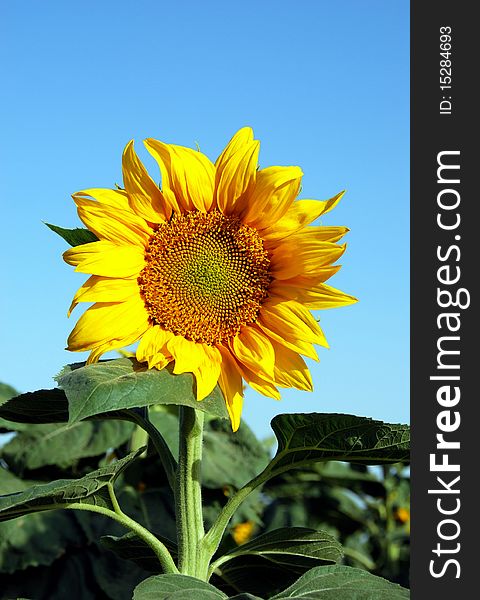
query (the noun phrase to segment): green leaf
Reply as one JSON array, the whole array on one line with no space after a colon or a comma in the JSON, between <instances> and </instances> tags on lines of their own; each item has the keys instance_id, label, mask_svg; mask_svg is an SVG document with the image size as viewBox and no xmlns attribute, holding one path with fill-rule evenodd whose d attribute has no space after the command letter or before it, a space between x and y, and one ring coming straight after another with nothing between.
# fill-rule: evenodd
<instances>
[{"instance_id":1,"label":"green leaf","mask_svg":"<svg viewBox=\"0 0 480 600\"><path fill-rule=\"evenodd\" d=\"M0 406L0 418L17 423L30 424L53 423L60 423L68 421L68 402L63 390L56 388L48 390L40 390L19 395L12 397Z\"/></svg>"},{"instance_id":2,"label":"green leaf","mask_svg":"<svg viewBox=\"0 0 480 600\"><path fill-rule=\"evenodd\" d=\"M64 507L65 508L72 504L93 504L111 509L111 503L108 493L107 486L115 481L120 473L146 449L141 448L126 457L90 473L79 479L70 479L59 480L46 484L40 484L18 492L0 496L0 521L6 521L29 513L36 512Z\"/></svg>"},{"instance_id":3,"label":"green leaf","mask_svg":"<svg viewBox=\"0 0 480 600\"><path fill-rule=\"evenodd\" d=\"M124 561L110 552L104 552L95 546L88 553L93 573L97 583L106 596L100 596L114 600L131 600L136 586L148 577L150 573L140 568L131 562ZM64 597L69 598L69 594Z\"/></svg>"},{"instance_id":4,"label":"green leaf","mask_svg":"<svg viewBox=\"0 0 480 600\"><path fill-rule=\"evenodd\" d=\"M165 574L150 577L139 584L134 591L133 600L191 600L195 599L202 600L226 600L227 596L222 592L210 584L189 576L177 574Z\"/></svg>"},{"instance_id":5,"label":"green leaf","mask_svg":"<svg viewBox=\"0 0 480 600\"><path fill-rule=\"evenodd\" d=\"M242 422L237 432L233 433L229 422L222 420L216 419L208 422L205 428L202 467L202 485L211 488L220 488L226 485L230 485L239 488L256 475L268 464L270 456L246 424Z\"/></svg>"},{"instance_id":6,"label":"green leaf","mask_svg":"<svg viewBox=\"0 0 480 600\"><path fill-rule=\"evenodd\" d=\"M364 570L343 566L336 565L332 566L315 567L303 575L292 585L282 592L274 596L271 600L281 600L285 599L296 600L350 600L404 600L409 598L409 591L380 577L375 576Z\"/></svg>"},{"instance_id":7,"label":"green leaf","mask_svg":"<svg viewBox=\"0 0 480 600\"><path fill-rule=\"evenodd\" d=\"M71 546L66 554L61 555L59 559L47 566L41 566L22 571L18 571L1 581L2 600L12 599L21 600L66 600L92 600L107 599L100 588L96 585L86 553L86 549L82 547L82 552L74 550L75 546Z\"/></svg>"},{"instance_id":8,"label":"green leaf","mask_svg":"<svg viewBox=\"0 0 480 600\"><path fill-rule=\"evenodd\" d=\"M276 564L254 555L246 555L222 565L214 571L210 582L229 595L241 593L248 593L268 597L290 585L301 575L305 572L305 568L297 568L292 567L285 569Z\"/></svg>"},{"instance_id":9,"label":"green leaf","mask_svg":"<svg viewBox=\"0 0 480 600\"><path fill-rule=\"evenodd\" d=\"M13 397L19 393L10 385L4 383L0 383L0 433L20 429L17 427L13 426L4 419L1 412L3 405L7 402Z\"/></svg>"},{"instance_id":10,"label":"green leaf","mask_svg":"<svg viewBox=\"0 0 480 600\"><path fill-rule=\"evenodd\" d=\"M222 580L218 585L228 591L270 594L294 582L298 576L315 566L338 562L343 556L341 545L328 533L307 528L295 527L287 527L265 533L222 556L212 565L215 569L213 582L218 578Z\"/></svg>"},{"instance_id":11,"label":"green leaf","mask_svg":"<svg viewBox=\"0 0 480 600\"><path fill-rule=\"evenodd\" d=\"M150 547L133 532L130 532L120 537L109 535L100 538L101 544L121 558L129 560L146 570L152 572L157 573L161 570L158 558ZM158 539L165 545L174 559L178 552L177 545L170 540L162 536L155 534Z\"/></svg>"},{"instance_id":12,"label":"green leaf","mask_svg":"<svg viewBox=\"0 0 480 600\"><path fill-rule=\"evenodd\" d=\"M409 448L410 434L408 425L390 424L368 418L351 415L315 413L307 414L280 414L273 419L271 424L278 441L278 450L271 464L272 470L281 472L291 468L321 461L335 460L372 465L409 461Z\"/></svg>"},{"instance_id":13,"label":"green leaf","mask_svg":"<svg viewBox=\"0 0 480 600\"><path fill-rule=\"evenodd\" d=\"M0 572L9 573L29 567L44 565L49 565L59 556L65 552L65 548L69 545L78 543L78 530L72 515L62 511L50 512L20 517L14 521L0 523ZM12 492L25 489L29 485L5 469L0 468L0 490L5 493ZM48 530L48 544L45 534Z\"/></svg>"},{"instance_id":14,"label":"green leaf","mask_svg":"<svg viewBox=\"0 0 480 600\"><path fill-rule=\"evenodd\" d=\"M265 533L231 551L217 561L222 563L240 556L249 555L259 556L284 568L291 566L302 567L306 565L310 568L315 562L336 563L343 557L341 545L330 535L323 531L316 531L312 529L299 527L285 527Z\"/></svg>"},{"instance_id":15,"label":"green leaf","mask_svg":"<svg viewBox=\"0 0 480 600\"><path fill-rule=\"evenodd\" d=\"M1 405L8 400L19 393L13 387L9 385L4 383L0 383L0 405Z\"/></svg>"},{"instance_id":16,"label":"green leaf","mask_svg":"<svg viewBox=\"0 0 480 600\"><path fill-rule=\"evenodd\" d=\"M215 416L227 419L228 415L224 399L218 387L206 398L199 403L196 399L193 374L189 373L174 375L170 366L161 370L151 369L131 358L121 358L85 366L73 365L64 368L56 378L59 385L65 392L69 402L70 423L98 414L125 408L142 407L157 404L172 404L189 406L210 413Z\"/></svg>"},{"instance_id":17,"label":"green leaf","mask_svg":"<svg viewBox=\"0 0 480 600\"><path fill-rule=\"evenodd\" d=\"M77 463L80 459L104 454L107 450L117 448L129 439L134 427L132 423L112 420L110 421L99 421L79 422L70 426L65 424L42 424L30 426L28 430L20 432L7 444L0 451L0 455L17 472L36 469L49 465L57 465L63 469Z\"/></svg>"},{"instance_id":18,"label":"green leaf","mask_svg":"<svg viewBox=\"0 0 480 600\"><path fill-rule=\"evenodd\" d=\"M68 229L47 223L44 224L51 230L56 233L61 237L71 246L76 246L92 242L99 241L96 235L87 229L83 228Z\"/></svg>"}]
</instances>

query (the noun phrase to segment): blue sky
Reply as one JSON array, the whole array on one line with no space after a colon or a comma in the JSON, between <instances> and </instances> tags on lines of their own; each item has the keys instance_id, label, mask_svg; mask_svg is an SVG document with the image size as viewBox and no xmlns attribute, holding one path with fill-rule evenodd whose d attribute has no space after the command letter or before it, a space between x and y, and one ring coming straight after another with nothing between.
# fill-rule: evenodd
<instances>
[{"instance_id":1,"label":"blue sky","mask_svg":"<svg viewBox=\"0 0 480 600\"><path fill-rule=\"evenodd\" d=\"M301 0L295 3L279 0L229 2L108 1L75 3L26 1L2 3L0 33L1 61L5 64L0 111L0 191L2 198L1 270L2 274L0 379L23 391L53 386L52 378L62 365L82 358L63 350L74 321L65 317L72 295L84 280L60 259L66 245L42 224L43 220L70 228L79 225L70 193L90 187L110 187L121 182L121 152L132 137L149 169L155 167L140 143L146 137L194 147L196 142L214 160L233 133L243 125L251 125L261 143L260 166L299 164L304 172L302 198L327 199L346 187L347 193L339 206L325 217L323 224L349 226L348 249L341 261L343 268L329 283L361 299L353 306L318 313L331 348L319 350L321 363L311 363L315 392L288 391L279 402L248 392L243 416L259 436L269 435L269 419L281 412L347 412L396 422L409 420L409 3L405 0Z\"/></svg>"}]
</instances>

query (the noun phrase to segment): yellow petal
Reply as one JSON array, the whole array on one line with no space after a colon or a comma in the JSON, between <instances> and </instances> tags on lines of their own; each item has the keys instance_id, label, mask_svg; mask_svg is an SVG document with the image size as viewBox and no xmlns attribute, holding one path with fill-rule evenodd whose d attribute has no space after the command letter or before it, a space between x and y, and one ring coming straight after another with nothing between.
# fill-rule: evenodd
<instances>
[{"instance_id":1,"label":"yellow petal","mask_svg":"<svg viewBox=\"0 0 480 600\"><path fill-rule=\"evenodd\" d=\"M134 336L126 336L128 337L112 340L104 343L98 346L91 351L88 358L86 362L87 365L95 363L101 358L101 356L107 352L114 350L118 350L123 347L128 346L134 342L138 339Z\"/></svg>"},{"instance_id":2,"label":"yellow petal","mask_svg":"<svg viewBox=\"0 0 480 600\"><path fill-rule=\"evenodd\" d=\"M220 351L215 347L202 344L204 351L204 360L194 372L196 378L197 396L197 400L200 401L207 397L213 390L217 384L219 379L221 370L222 358Z\"/></svg>"},{"instance_id":3,"label":"yellow petal","mask_svg":"<svg viewBox=\"0 0 480 600\"><path fill-rule=\"evenodd\" d=\"M128 194L129 203L133 211L142 218L153 223L161 223L169 220L172 212L172 208L167 202L156 183L152 180L147 171L135 152L133 141L130 141L125 148L122 159L122 169L125 188Z\"/></svg>"},{"instance_id":4,"label":"yellow petal","mask_svg":"<svg viewBox=\"0 0 480 600\"><path fill-rule=\"evenodd\" d=\"M148 361L148 369L156 368L157 370L161 370L169 364L174 359L170 356L165 356L161 351L151 357Z\"/></svg>"},{"instance_id":5,"label":"yellow petal","mask_svg":"<svg viewBox=\"0 0 480 600\"><path fill-rule=\"evenodd\" d=\"M321 268L335 262L342 256L346 249L346 245L339 245L328 242L317 241L309 236L303 236L300 234L297 236L292 236L284 240L277 247L270 251L271 264L270 271L274 278L279 280L290 279L299 275L304 276L314 277Z\"/></svg>"},{"instance_id":6,"label":"yellow petal","mask_svg":"<svg viewBox=\"0 0 480 600\"><path fill-rule=\"evenodd\" d=\"M233 353L237 359L250 369L256 372L259 369L265 372L268 376L273 377L275 357L272 345L269 339L261 330L254 326L243 326L239 334L233 339L232 348Z\"/></svg>"},{"instance_id":7,"label":"yellow petal","mask_svg":"<svg viewBox=\"0 0 480 600\"><path fill-rule=\"evenodd\" d=\"M283 387L293 387L297 389L309 391L313 391L313 385L310 372L303 358L297 353L274 341L272 343L275 353L275 362L274 377L277 384Z\"/></svg>"},{"instance_id":8,"label":"yellow petal","mask_svg":"<svg viewBox=\"0 0 480 600\"><path fill-rule=\"evenodd\" d=\"M127 300L130 297L140 292L136 278L109 278L93 275L79 288L74 297L68 313L68 317L79 302L119 302Z\"/></svg>"},{"instance_id":9,"label":"yellow petal","mask_svg":"<svg viewBox=\"0 0 480 600\"><path fill-rule=\"evenodd\" d=\"M147 314L142 299L138 297L121 303L96 303L82 315L68 338L68 350L75 351L90 350L109 343L113 344L110 349L121 347L126 344L125 340L128 340L128 344L133 343L150 327Z\"/></svg>"},{"instance_id":10,"label":"yellow petal","mask_svg":"<svg viewBox=\"0 0 480 600\"><path fill-rule=\"evenodd\" d=\"M296 300L304 305L304 300L310 289L316 289L319 284L323 283L339 271L342 265L329 265L331 266L322 267L317 270L314 277L305 277L297 276L293 278L284 280L274 280L269 287L269 293L273 296L278 296L290 300Z\"/></svg>"},{"instance_id":11,"label":"yellow petal","mask_svg":"<svg viewBox=\"0 0 480 600\"><path fill-rule=\"evenodd\" d=\"M309 236L319 241L325 241L334 243L337 242L345 235L350 231L349 228L342 226L312 226L305 229L297 235L304 235Z\"/></svg>"},{"instance_id":12,"label":"yellow petal","mask_svg":"<svg viewBox=\"0 0 480 600\"><path fill-rule=\"evenodd\" d=\"M260 145L258 141L253 141L245 145L240 146L236 151L228 155L227 161L220 161L217 166L216 179L217 184L216 189L216 204L224 215L241 214L247 203L249 194L252 190L255 184L259 150Z\"/></svg>"},{"instance_id":13,"label":"yellow petal","mask_svg":"<svg viewBox=\"0 0 480 600\"><path fill-rule=\"evenodd\" d=\"M121 244L146 245L153 231L142 218L130 211L120 209L91 200L82 197L75 193L73 197L77 207L79 217L87 227L91 231L100 239L115 242Z\"/></svg>"},{"instance_id":14,"label":"yellow petal","mask_svg":"<svg viewBox=\"0 0 480 600\"><path fill-rule=\"evenodd\" d=\"M87 198L92 198L98 201L99 203L131 212L131 209L128 202L128 196L125 190L98 188L92 188L76 192L72 197Z\"/></svg>"},{"instance_id":15,"label":"yellow petal","mask_svg":"<svg viewBox=\"0 0 480 600\"><path fill-rule=\"evenodd\" d=\"M303 174L300 168L295 166L283 167L275 166L263 169L257 172L255 186L251 193L250 201L244 217L246 222L260 230L280 220L293 203L299 191Z\"/></svg>"},{"instance_id":16,"label":"yellow petal","mask_svg":"<svg viewBox=\"0 0 480 600\"><path fill-rule=\"evenodd\" d=\"M253 371L241 363L237 362L237 366L243 378L252 389L267 397L272 398L279 401L281 397L278 390L273 383L265 378L261 377L259 373Z\"/></svg>"},{"instance_id":17,"label":"yellow petal","mask_svg":"<svg viewBox=\"0 0 480 600\"><path fill-rule=\"evenodd\" d=\"M171 337L167 345L168 349L171 353L175 361L174 374L179 374L187 372L194 372L205 360L205 353L203 344L201 344L185 339L184 337L175 335Z\"/></svg>"},{"instance_id":18,"label":"yellow petal","mask_svg":"<svg viewBox=\"0 0 480 600\"><path fill-rule=\"evenodd\" d=\"M325 337L320 327L311 314L310 311L295 301L285 301L282 299L269 298L262 306L260 314L262 321L269 330L289 340L299 340L328 347Z\"/></svg>"},{"instance_id":19,"label":"yellow petal","mask_svg":"<svg viewBox=\"0 0 480 600\"><path fill-rule=\"evenodd\" d=\"M326 309L358 303L358 299L339 290L321 282L310 283L300 287L293 285L287 285L283 282L275 282L271 287L271 292L284 298L295 300L310 309Z\"/></svg>"},{"instance_id":20,"label":"yellow petal","mask_svg":"<svg viewBox=\"0 0 480 600\"><path fill-rule=\"evenodd\" d=\"M298 337L285 338L284 336L278 333L264 322L261 312L256 323L266 334L271 340L279 343L295 352L302 354L316 361L319 360L318 356L312 343L306 342Z\"/></svg>"},{"instance_id":21,"label":"yellow petal","mask_svg":"<svg viewBox=\"0 0 480 600\"><path fill-rule=\"evenodd\" d=\"M95 275L109 277L119 277L124 278L138 275L143 268L145 263L143 248L131 245L119 246L111 242L105 241L97 241L75 247L68 250L63 254L63 258L67 263L76 267L75 271Z\"/></svg>"},{"instance_id":22,"label":"yellow petal","mask_svg":"<svg viewBox=\"0 0 480 600\"><path fill-rule=\"evenodd\" d=\"M253 141L254 137L253 130L249 127L244 127L237 131L215 162L215 166L217 169L226 163L234 153L238 150L243 146L247 146Z\"/></svg>"},{"instance_id":23,"label":"yellow petal","mask_svg":"<svg viewBox=\"0 0 480 600\"><path fill-rule=\"evenodd\" d=\"M166 331L158 326L151 326L145 333L140 341L136 351L136 357L139 362L147 362L149 368L155 367L160 370L173 359L167 348L167 344L173 335L172 333Z\"/></svg>"},{"instance_id":24,"label":"yellow petal","mask_svg":"<svg viewBox=\"0 0 480 600\"><path fill-rule=\"evenodd\" d=\"M144 144L158 162L161 170L163 191L170 190L177 200L172 206L177 213L182 209L189 211L196 209L206 213L212 205L214 188L215 167L207 157L200 152L181 146L166 144L154 139L147 139ZM171 199L171 195L167 194L167 199Z\"/></svg>"},{"instance_id":25,"label":"yellow petal","mask_svg":"<svg viewBox=\"0 0 480 600\"><path fill-rule=\"evenodd\" d=\"M338 203L345 193L344 190L327 201L309 200L299 200L293 203L281 218L276 221L271 220L267 220L263 222L264 227L261 234L263 239L268 240L276 240L285 238L304 228L319 217L333 209Z\"/></svg>"},{"instance_id":26,"label":"yellow petal","mask_svg":"<svg viewBox=\"0 0 480 600\"><path fill-rule=\"evenodd\" d=\"M238 430L240 423L243 404L243 389L242 378L235 361L226 348L218 347L222 357L222 362L219 383L225 399L228 412L230 417L233 432Z\"/></svg>"}]
</instances>

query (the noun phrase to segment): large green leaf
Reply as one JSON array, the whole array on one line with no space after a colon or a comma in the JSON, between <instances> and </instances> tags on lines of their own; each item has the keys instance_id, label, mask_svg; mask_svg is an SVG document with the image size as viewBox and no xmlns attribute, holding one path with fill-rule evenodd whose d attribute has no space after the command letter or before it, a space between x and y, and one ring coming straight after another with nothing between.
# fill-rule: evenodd
<instances>
[{"instance_id":1,"label":"large green leaf","mask_svg":"<svg viewBox=\"0 0 480 600\"><path fill-rule=\"evenodd\" d=\"M368 418L344 414L301 413L277 415L272 421L272 427L278 441L278 450L269 468L275 471L282 471L316 462L334 460L373 465L401 462L408 462L410 435L408 425L390 424Z\"/></svg>"},{"instance_id":2,"label":"large green leaf","mask_svg":"<svg viewBox=\"0 0 480 600\"><path fill-rule=\"evenodd\" d=\"M134 590L133 600L191 600L195 599L202 600L226 600L227 596L212 585L205 582L189 576L177 574L164 574L150 577L139 584Z\"/></svg>"},{"instance_id":3,"label":"large green leaf","mask_svg":"<svg viewBox=\"0 0 480 600\"><path fill-rule=\"evenodd\" d=\"M325 532L301 527L287 527L265 533L222 556L214 563L215 575L212 581L226 592L245 592L269 595L273 592L278 591L294 582L301 574L315 566L339 562L343 555L341 546L334 537Z\"/></svg>"},{"instance_id":4,"label":"large green leaf","mask_svg":"<svg viewBox=\"0 0 480 600\"><path fill-rule=\"evenodd\" d=\"M65 392L69 402L70 423L98 414L125 408L142 407L157 404L172 404L189 406L209 413L215 416L227 419L228 415L224 399L218 387L206 398L200 402L196 401L194 378L190 373L174 375L170 366L161 370L151 369L132 358L121 358L85 366L76 364L65 367L56 378L59 385Z\"/></svg>"},{"instance_id":5,"label":"large green leaf","mask_svg":"<svg viewBox=\"0 0 480 600\"><path fill-rule=\"evenodd\" d=\"M345 566L334 565L313 568L298 579L295 583L285 590L274 596L271 600L282 600L286 599L295 600L400 600L409 599L409 591L382 578L373 575L364 570Z\"/></svg>"},{"instance_id":6,"label":"large green leaf","mask_svg":"<svg viewBox=\"0 0 480 600\"><path fill-rule=\"evenodd\" d=\"M146 449L141 448L126 457L90 473L79 479L69 479L59 480L46 484L40 484L18 492L0 496L0 521L6 521L29 513L65 507L74 504L84 504L102 506L111 509L111 503L107 488L108 484L113 483L120 473Z\"/></svg>"},{"instance_id":7,"label":"large green leaf","mask_svg":"<svg viewBox=\"0 0 480 600\"><path fill-rule=\"evenodd\" d=\"M17 472L36 469L48 465L58 465L61 469L76 464L80 459L101 455L109 449L117 448L129 439L135 426L131 423L115 420L108 421L92 421L75 423L71 426L64 424L47 424L31 425L28 429L18 433L13 439L0 450L0 455Z\"/></svg>"},{"instance_id":8,"label":"large green leaf","mask_svg":"<svg viewBox=\"0 0 480 600\"><path fill-rule=\"evenodd\" d=\"M334 563L338 562L343 556L341 545L336 541L334 537L323 531L316 531L312 529L299 527L285 527L262 534L250 541L234 549L219 559L222 563L240 556L251 555L259 556L284 568L291 566L306 566L311 567L315 562Z\"/></svg>"},{"instance_id":9,"label":"large green leaf","mask_svg":"<svg viewBox=\"0 0 480 600\"><path fill-rule=\"evenodd\" d=\"M255 436L246 424L242 422L237 432L233 433L229 422L222 420L216 419L208 422L204 432L204 450L202 466L202 485L211 488L217 488L229 485L239 488L245 484L248 480L256 476L269 462L269 454Z\"/></svg>"},{"instance_id":10,"label":"large green leaf","mask_svg":"<svg viewBox=\"0 0 480 600\"><path fill-rule=\"evenodd\" d=\"M87 229L83 228L68 229L47 223L44 224L51 230L56 233L61 237L71 246L76 246L96 241L99 239L92 232Z\"/></svg>"},{"instance_id":11,"label":"large green leaf","mask_svg":"<svg viewBox=\"0 0 480 600\"><path fill-rule=\"evenodd\" d=\"M161 570L158 558L150 547L133 532L130 532L120 537L110 535L104 536L100 540L102 545L113 552L121 558L129 560L146 570L158 574ZM174 559L178 552L177 545L169 539L159 535L155 534L158 539L165 545Z\"/></svg>"},{"instance_id":12,"label":"large green leaf","mask_svg":"<svg viewBox=\"0 0 480 600\"><path fill-rule=\"evenodd\" d=\"M14 395L0 406L0 418L16 423L27 424L62 423L68 421L68 402L64 391L60 389L56 388L54 389L44 389L19 395Z\"/></svg>"},{"instance_id":13,"label":"large green leaf","mask_svg":"<svg viewBox=\"0 0 480 600\"><path fill-rule=\"evenodd\" d=\"M88 549L88 555L93 573L98 584L105 596L98 594L101 598L109 598L113 600L131 600L135 588L141 582L149 577L150 573L140 568L131 562L123 560L111 552L106 552L94 545ZM68 593L65 597L70 600Z\"/></svg>"},{"instance_id":14,"label":"large green leaf","mask_svg":"<svg viewBox=\"0 0 480 600\"><path fill-rule=\"evenodd\" d=\"M78 542L78 529L73 516L65 511L54 511L20 517L14 521L0 523L0 572L12 573L18 570L41 565L49 565L62 554L67 546ZM0 489L3 494L26 489L28 484L15 476L8 470L0 468ZM48 544L45 534L48 530Z\"/></svg>"},{"instance_id":15,"label":"large green leaf","mask_svg":"<svg viewBox=\"0 0 480 600\"><path fill-rule=\"evenodd\" d=\"M0 406L0 428L3 420L6 430L29 431L36 435L36 429L24 424L36 424L67 423L69 418L68 405L68 400L64 390L58 388L50 390L42 390L17 396L9 400ZM175 470L175 462L171 453L157 429L149 421L147 407L135 408L125 408L92 415L87 419L106 420L118 420L129 421L142 427L149 435L160 454L169 479L173 482L173 474ZM114 432L131 431L130 425L110 425L94 426L93 430L97 429ZM72 428L80 425L77 435L81 432L85 434L79 437L86 441L87 437L86 433L92 429L92 425L86 426L77 422L72 424ZM91 444L86 445L82 444L87 452L84 456L89 456L92 449ZM119 444L117 435L107 447L113 447ZM49 437L50 435L48 427L43 427ZM69 435L69 430L65 428L65 435ZM74 453L74 448L72 448L70 454ZM96 448L99 444L94 444Z\"/></svg>"},{"instance_id":16,"label":"large green leaf","mask_svg":"<svg viewBox=\"0 0 480 600\"><path fill-rule=\"evenodd\" d=\"M67 423L69 419L68 400L64 390L59 388L54 388L25 393L11 398L0 405L0 417L17 424L38 424ZM90 419L115 419L124 420L139 424L147 418L146 408L128 409L113 410L108 412L92 415Z\"/></svg>"}]
</instances>

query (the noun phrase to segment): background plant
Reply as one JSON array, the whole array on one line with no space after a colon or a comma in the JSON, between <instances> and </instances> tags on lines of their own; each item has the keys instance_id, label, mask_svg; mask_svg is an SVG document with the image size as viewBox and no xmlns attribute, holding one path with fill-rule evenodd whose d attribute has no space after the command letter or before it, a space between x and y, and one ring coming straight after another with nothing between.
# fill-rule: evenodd
<instances>
[{"instance_id":1,"label":"background plant","mask_svg":"<svg viewBox=\"0 0 480 600\"><path fill-rule=\"evenodd\" d=\"M158 575L162 570L155 552L137 533L103 515L81 510L44 510L47 501L31 493L33 484L66 480L83 480L73 485L75 499L62 490L62 502L103 504L115 479L115 496L126 515L165 544L177 562L175 506L169 480L168 461L158 459L164 443L170 449L173 462L177 459L179 406L170 400L179 397L179 385L188 390L189 376L142 370L132 359L125 358L90 366L72 365L56 377L61 387L14 397L16 391L4 385L0 426L10 437L1 450L0 488L3 494L25 490L20 507L12 511L12 496L6 495L0 503L2 518L11 519L0 524L1 598L21 597L36 598L132 598L148 598L150 593L161 599L166 589L181 594L184 575ZM281 446L291 445L275 467L279 473L249 494L230 520L213 559L210 584L195 581L197 597L225 597L247 592L262 598L274 597L301 577L311 577L314 591L325 578L338 587L335 598L404 598L407 591L369 575L361 596L352 596L349 581L354 579L355 594L359 594L359 573L369 571L405 585L407 581L408 547L408 472L402 464L390 464L408 456L408 429L349 415L280 415L272 422ZM203 518L208 531L230 499L269 465L275 443L260 442L244 423L234 435L223 413L223 400L217 390L206 402L202 473ZM312 451L307 432L319 434L319 427L330 428L331 448ZM390 432L389 443L368 448L369 431L378 442L378 431ZM86 492L85 481L97 481L95 492ZM139 408L140 398L151 398L147 406ZM327 592L317 592L316 598L328 598ZM197 402L185 394L182 402ZM372 468L366 467L364 463L385 464ZM121 386L129 386L129 395L123 393ZM285 468L296 462L296 470Z\"/></svg>"}]
</instances>

